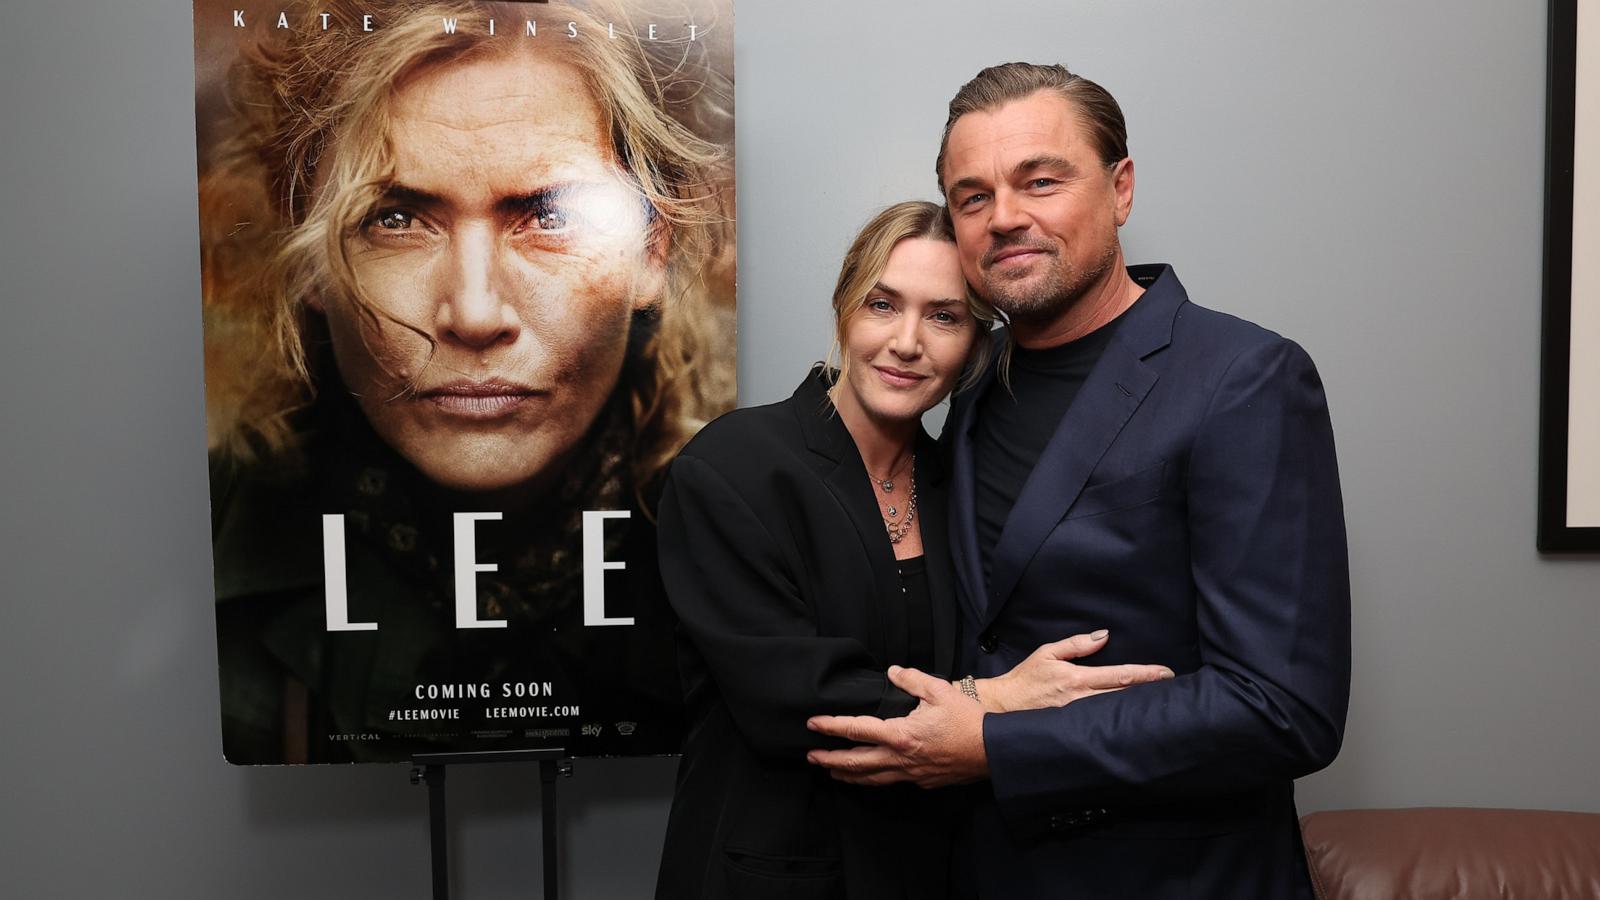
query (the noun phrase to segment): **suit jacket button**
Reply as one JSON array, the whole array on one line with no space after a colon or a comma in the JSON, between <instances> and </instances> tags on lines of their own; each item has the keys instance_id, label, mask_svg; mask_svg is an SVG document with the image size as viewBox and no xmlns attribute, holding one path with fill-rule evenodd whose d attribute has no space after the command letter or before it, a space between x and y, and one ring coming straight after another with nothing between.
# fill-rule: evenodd
<instances>
[{"instance_id":1,"label":"suit jacket button","mask_svg":"<svg viewBox=\"0 0 1600 900\"><path fill-rule=\"evenodd\" d=\"M978 646L981 651L985 653L992 653L997 649L998 643L997 636L991 631L986 631L979 636L978 642Z\"/></svg>"}]
</instances>

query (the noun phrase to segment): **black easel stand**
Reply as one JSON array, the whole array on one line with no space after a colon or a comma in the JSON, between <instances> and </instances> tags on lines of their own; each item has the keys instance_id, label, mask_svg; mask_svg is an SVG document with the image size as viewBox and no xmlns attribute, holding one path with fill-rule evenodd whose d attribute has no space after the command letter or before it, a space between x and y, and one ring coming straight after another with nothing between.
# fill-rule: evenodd
<instances>
[{"instance_id":1,"label":"black easel stand","mask_svg":"<svg viewBox=\"0 0 1600 900\"><path fill-rule=\"evenodd\" d=\"M447 765L538 761L540 766L542 820L543 900L559 900L556 801L556 780L558 775L571 777L572 761L561 748L510 751L421 754L412 757L411 783L415 785L425 781L428 787L433 900L449 900L448 851L446 824L445 774Z\"/></svg>"}]
</instances>

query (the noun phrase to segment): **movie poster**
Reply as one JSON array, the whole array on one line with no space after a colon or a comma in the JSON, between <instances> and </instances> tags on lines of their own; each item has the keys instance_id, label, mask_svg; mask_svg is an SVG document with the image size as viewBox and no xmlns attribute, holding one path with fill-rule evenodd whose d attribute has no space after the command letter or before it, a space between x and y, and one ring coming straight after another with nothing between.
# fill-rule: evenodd
<instances>
[{"instance_id":1,"label":"movie poster","mask_svg":"<svg viewBox=\"0 0 1600 900\"><path fill-rule=\"evenodd\" d=\"M403 761L418 753L560 747L573 756L660 754L678 750L680 705L671 620L657 576L653 506L666 463L699 426L735 403L732 0L513 3L407 0L196 0L197 125L207 413L224 756L235 764Z\"/></svg>"}]
</instances>

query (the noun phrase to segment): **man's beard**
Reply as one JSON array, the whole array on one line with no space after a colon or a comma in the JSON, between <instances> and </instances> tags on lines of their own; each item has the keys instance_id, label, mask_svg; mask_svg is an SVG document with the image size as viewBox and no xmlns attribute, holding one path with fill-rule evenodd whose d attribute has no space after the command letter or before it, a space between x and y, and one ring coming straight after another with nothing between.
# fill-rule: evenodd
<instances>
[{"instance_id":1,"label":"man's beard","mask_svg":"<svg viewBox=\"0 0 1600 900\"><path fill-rule=\"evenodd\" d=\"M1026 325L1047 323L1060 317L1099 281L1115 259L1115 246L1108 243L1103 254L1088 267L1080 268L1065 260L1053 244L1014 239L995 242L985 254L981 271L980 294L1015 323ZM994 255L1017 246L1025 246L1041 251L1050 257L1042 277L1036 276L1025 280L1032 285L1024 286L1025 279L1009 279L996 276L991 268Z\"/></svg>"}]
</instances>

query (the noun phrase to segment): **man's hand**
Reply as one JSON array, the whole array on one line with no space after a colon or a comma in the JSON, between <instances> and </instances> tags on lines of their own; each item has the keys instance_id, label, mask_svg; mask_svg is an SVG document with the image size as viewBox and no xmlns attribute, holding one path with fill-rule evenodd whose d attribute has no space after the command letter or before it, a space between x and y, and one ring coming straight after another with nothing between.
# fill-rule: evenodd
<instances>
[{"instance_id":1,"label":"man's hand","mask_svg":"<svg viewBox=\"0 0 1600 900\"><path fill-rule=\"evenodd\" d=\"M1090 634L1080 634L1041 646L1005 675L976 681L980 701L988 712L1003 712L1064 706L1078 699L1139 684L1173 678L1172 669L1157 665L1130 665L1092 666L1080 665L1069 661L1090 655L1104 648L1109 632L1103 629Z\"/></svg>"},{"instance_id":2,"label":"man's hand","mask_svg":"<svg viewBox=\"0 0 1600 900\"><path fill-rule=\"evenodd\" d=\"M887 673L892 683L922 701L907 717L887 721L869 716L816 716L807 721L808 729L845 739L864 745L842 750L812 750L807 760L830 770L832 777L853 784L880 785L909 780L927 789L986 779L988 768L982 733L983 708L948 682L913 669L891 666Z\"/></svg>"}]
</instances>

